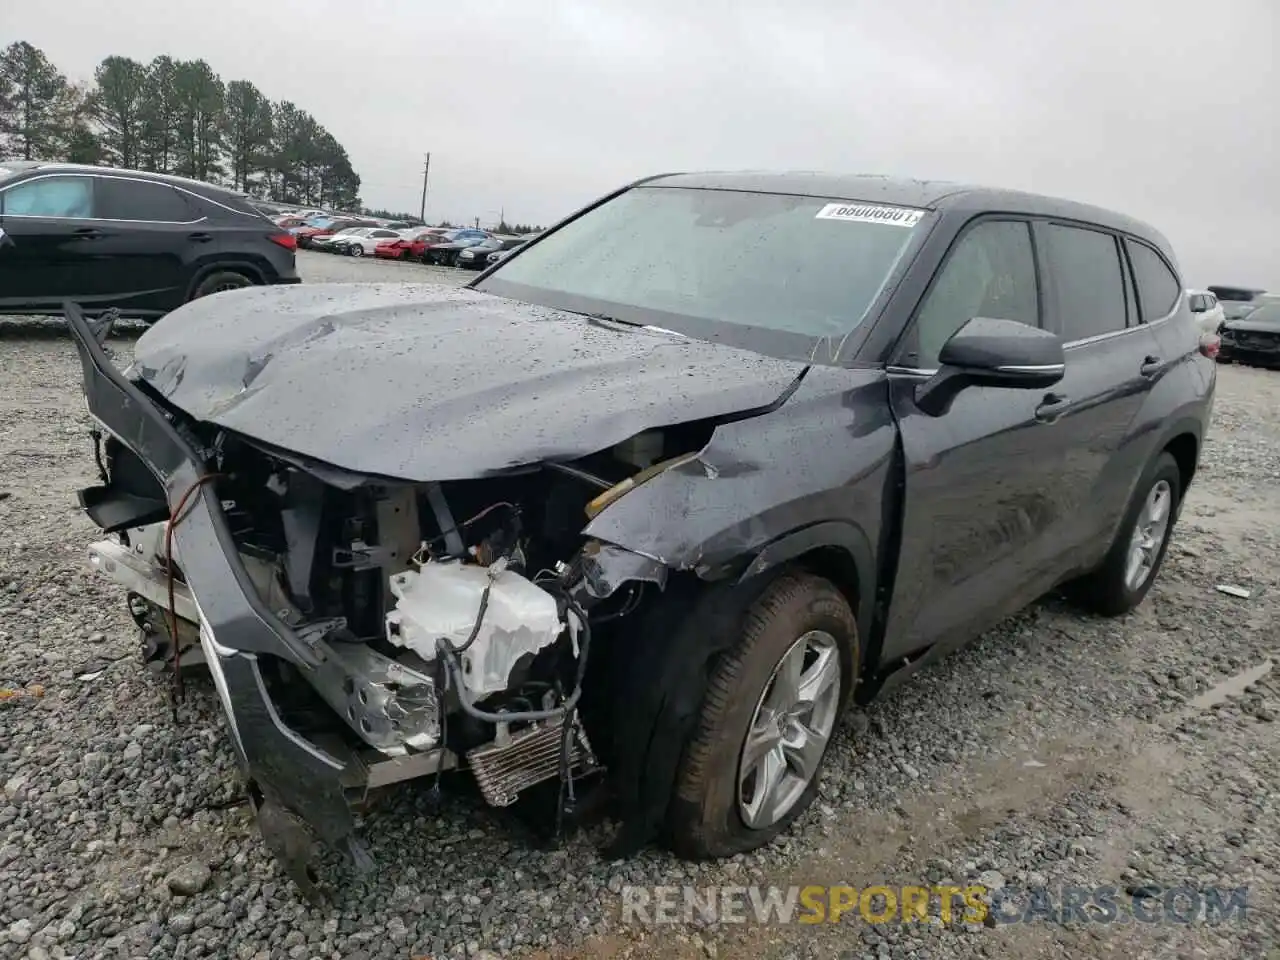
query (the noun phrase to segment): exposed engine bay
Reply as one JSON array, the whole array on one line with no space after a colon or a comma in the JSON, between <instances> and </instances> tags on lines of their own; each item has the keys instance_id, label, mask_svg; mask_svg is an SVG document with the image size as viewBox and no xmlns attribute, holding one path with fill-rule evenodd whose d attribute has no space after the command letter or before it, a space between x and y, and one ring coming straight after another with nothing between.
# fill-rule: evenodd
<instances>
[{"instance_id":1,"label":"exposed engine bay","mask_svg":"<svg viewBox=\"0 0 1280 960\"><path fill-rule=\"evenodd\" d=\"M616 547L583 538L583 524L624 492L691 456L710 436L711 426L695 424L644 433L592 457L565 464L544 464L489 478L421 484L385 483L287 459L220 431L209 438L218 472L209 480L229 523L236 550L265 607L324 654L322 664L307 671L276 657L261 658L271 698L286 723L317 744L341 740L344 754L358 757L364 776L351 781L358 791L455 767L470 768L487 803L506 807L532 786L557 779L571 792L573 781L603 768L578 712L595 633L630 614L664 586L665 568L656 561L634 556L637 575L617 590L592 581L592 559ZM142 631L144 655L154 669L179 671L204 661L198 600L187 589L180 556L168 556L168 519L116 531L117 538L91 546L91 563L128 588L130 611ZM103 450L116 484L132 472L141 487L144 474L130 468L131 451L106 435Z\"/></svg>"}]
</instances>

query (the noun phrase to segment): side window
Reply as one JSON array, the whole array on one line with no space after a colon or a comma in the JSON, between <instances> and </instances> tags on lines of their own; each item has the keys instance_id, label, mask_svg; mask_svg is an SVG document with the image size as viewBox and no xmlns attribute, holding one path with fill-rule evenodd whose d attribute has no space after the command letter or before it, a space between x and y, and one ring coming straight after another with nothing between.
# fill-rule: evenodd
<instances>
[{"instance_id":1,"label":"side window","mask_svg":"<svg viewBox=\"0 0 1280 960\"><path fill-rule=\"evenodd\" d=\"M1142 322L1147 323L1163 318L1175 309L1181 292L1180 282L1163 259L1153 250L1144 244L1133 241L1125 241L1137 280Z\"/></svg>"},{"instance_id":2,"label":"side window","mask_svg":"<svg viewBox=\"0 0 1280 960\"><path fill-rule=\"evenodd\" d=\"M9 216L42 217L72 219L88 219L94 217L94 183L92 178L84 176L51 176L25 181L12 187L0 194L0 213Z\"/></svg>"},{"instance_id":3,"label":"side window","mask_svg":"<svg viewBox=\"0 0 1280 960\"><path fill-rule=\"evenodd\" d=\"M1046 261L1054 289L1060 334L1067 343L1126 329L1125 285L1116 240L1112 235L1099 231L1048 223L1044 229L1047 244Z\"/></svg>"},{"instance_id":4,"label":"side window","mask_svg":"<svg viewBox=\"0 0 1280 960\"><path fill-rule=\"evenodd\" d=\"M1036 273L1029 224L1019 221L987 221L977 224L964 234L945 260L916 317L908 359L911 365L926 369L936 368L941 347L962 326L974 317L1015 320L1038 327L1039 317Z\"/></svg>"},{"instance_id":5,"label":"side window","mask_svg":"<svg viewBox=\"0 0 1280 960\"><path fill-rule=\"evenodd\" d=\"M103 219L135 221L181 223L194 221L199 216L187 202L181 193L168 185L107 177L98 178L98 216Z\"/></svg>"}]
</instances>

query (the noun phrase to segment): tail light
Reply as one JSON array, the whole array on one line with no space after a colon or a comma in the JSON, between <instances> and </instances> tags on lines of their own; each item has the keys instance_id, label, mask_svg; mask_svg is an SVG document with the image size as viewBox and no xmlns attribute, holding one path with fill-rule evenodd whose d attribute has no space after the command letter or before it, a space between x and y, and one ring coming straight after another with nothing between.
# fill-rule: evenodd
<instances>
[{"instance_id":1,"label":"tail light","mask_svg":"<svg viewBox=\"0 0 1280 960\"><path fill-rule=\"evenodd\" d=\"M1219 352L1221 341L1219 334L1210 334L1206 333L1201 337L1199 345L1199 350L1202 355L1211 359L1216 358Z\"/></svg>"},{"instance_id":2,"label":"tail light","mask_svg":"<svg viewBox=\"0 0 1280 960\"><path fill-rule=\"evenodd\" d=\"M288 250L292 251L296 251L297 247L297 238L292 234L286 232L284 233L274 233L268 235L268 239Z\"/></svg>"}]
</instances>

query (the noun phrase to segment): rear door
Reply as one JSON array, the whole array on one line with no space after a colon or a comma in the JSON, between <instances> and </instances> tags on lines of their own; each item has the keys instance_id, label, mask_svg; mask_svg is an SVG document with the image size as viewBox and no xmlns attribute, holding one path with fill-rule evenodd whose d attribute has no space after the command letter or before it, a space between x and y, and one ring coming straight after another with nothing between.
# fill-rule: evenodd
<instances>
[{"instance_id":1,"label":"rear door","mask_svg":"<svg viewBox=\"0 0 1280 960\"><path fill-rule=\"evenodd\" d=\"M1168 366L1153 333L1140 319L1133 280L1121 238L1105 230L1077 223L1039 222L1034 225L1042 276L1046 278L1047 327L1062 336L1066 361L1066 375L1053 392L1057 397L1056 431L1065 452L1056 498L1068 519L1034 559L1038 564L1060 565L1059 575L1089 567L1101 559L1125 508L1131 483L1143 466L1145 444L1134 442L1132 426L1153 384Z\"/></svg>"},{"instance_id":2,"label":"rear door","mask_svg":"<svg viewBox=\"0 0 1280 960\"><path fill-rule=\"evenodd\" d=\"M114 302L148 312L165 312L184 302L191 275L190 265L199 251L215 246L216 234L204 221L196 202L168 184L123 177L101 176L97 178L97 207L103 233L95 248L96 255L110 262L110 270L103 270L103 286Z\"/></svg>"},{"instance_id":3,"label":"rear door","mask_svg":"<svg viewBox=\"0 0 1280 960\"><path fill-rule=\"evenodd\" d=\"M0 308L11 313L24 308L39 311L55 309L67 298L90 306L102 277L95 268L94 254L102 230L94 218L94 181L91 176L72 174L34 176L0 188L0 224L11 242L0 248Z\"/></svg>"},{"instance_id":4,"label":"rear door","mask_svg":"<svg viewBox=\"0 0 1280 960\"><path fill-rule=\"evenodd\" d=\"M898 423L905 470L898 568L889 610L884 656L892 661L937 643L956 645L1037 597L1047 574L1031 562L1053 530L1063 522L1062 490L1056 482L1066 455L1063 433L1054 414L1057 399L1053 391L974 386L961 391L945 414L930 417L914 401L916 388L935 373L942 344L972 317L1007 319L1042 327L1044 293L1040 287L1030 225L1021 219L991 218L972 223L957 237L923 300L889 370L891 404Z\"/></svg>"}]
</instances>

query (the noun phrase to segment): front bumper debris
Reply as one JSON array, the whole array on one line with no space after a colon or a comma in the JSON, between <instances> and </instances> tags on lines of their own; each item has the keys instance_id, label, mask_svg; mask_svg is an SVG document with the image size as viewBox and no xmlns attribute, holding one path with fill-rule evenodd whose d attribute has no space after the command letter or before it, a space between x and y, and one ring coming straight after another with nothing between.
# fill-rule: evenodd
<instances>
[{"instance_id":1,"label":"front bumper debris","mask_svg":"<svg viewBox=\"0 0 1280 960\"><path fill-rule=\"evenodd\" d=\"M348 795L369 785L359 762L314 744L286 725L269 695L259 660L264 654L279 658L306 672L339 674L344 670L322 637L298 635L266 608L238 554L222 507L205 478L207 459L162 410L116 369L81 312L70 305L65 314L81 360L85 396L90 415L108 432L140 458L162 484L171 511L187 496L182 518L173 532L174 555L183 572L185 587L175 590L175 611L200 623L200 642L229 723L233 742L250 784L250 792L266 842L306 893L314 890L314 877L299 824L304 823L326 844L345 853L359 870L372 869L372 860L357 837ZM144 561L136 563L98 543L90 554L114 576L130 576L135 593L154 598L167 588ZM92 503L99 511L113 499L109 484L81 492L81 504Z\"/></svg>"}]
</instances>

